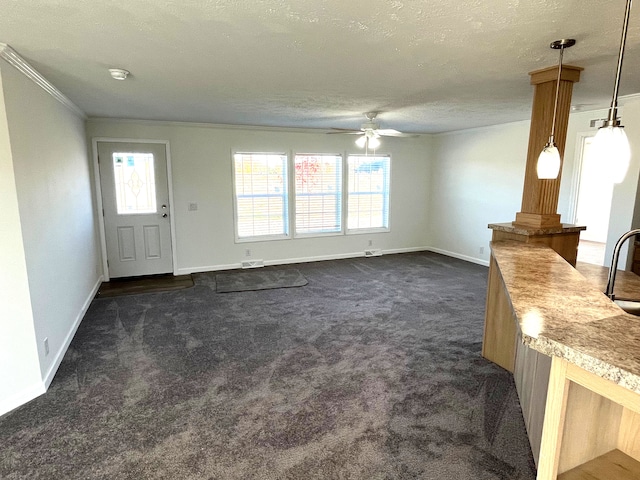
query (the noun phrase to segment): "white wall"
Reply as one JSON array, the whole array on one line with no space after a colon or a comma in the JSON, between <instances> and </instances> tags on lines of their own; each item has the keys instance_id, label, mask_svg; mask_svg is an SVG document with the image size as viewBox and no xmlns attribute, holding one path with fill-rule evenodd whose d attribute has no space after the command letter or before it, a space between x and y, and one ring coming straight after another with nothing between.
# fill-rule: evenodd
<instances>
[{"instance_id":1,"label":"white wall","mask_svg":"<svg viewBox=\"0 0 640 480\"><path fill-rule=\"evenodd\" d=\"M607 110L597 110L571 113L569 119L563 163L562 175L558 205L558 213L560 213L562 222L567 223L575 223L575 207L580 171L579 164L581 152L581 136L593 136L597 131L597 127L590 127L590 121L596 119L602 119L607 117Z\"/></svg>"},{"instance_id":2,"label":"white wall","mask_svg":"<svg viewBox=\"0 0 640 480\"><path fill-rule=\"evenodd\" d=\"M18 204L18 198L14 176L14 171L3 91L4 66L0 59L0 203L2 207L2 214L0 218L0 415L31 399L44 391L42 383L37 351L27 272Z\"/></svg>"},{"instance_id":3,"label":"white wall","mask_svg":"<svg viewBox=\"0 0 640 480\"><path fill-rule=\"evenodd\" d=\"M488 262L489 255L487 246L492 232L485 227L489 224L514 221L516 212L520 211L529 134L529 121L447 133L434 136L434 141L430 212L432 246L434 250L481 263ZM632 227L634 209L637 199L640 164L640 145L640 98L625 103L623 121L632 146L632 164L624 183L615 187L612 206L605 264L610 262L612 249L616 239ZM563 223L575 222L574 208L578 185L580 136L595 134L596 128L589 125L591 120L605 118L607 109L572 113L569 121L558 207ZM626 249L621 257L620 268L625 267ZM478 253L485 246L483 254Z\"/></svg>"},{"instance_id":4,"label":"white wall","mask_svg":"<svg viewBox=\"0 0 640 480\"><path fill-rule=\"evenodd\" d=\"M487 265L490 253L488 248L492 232L486 227L490 223L512 222L515 218L516 212L520 211L529 132L529 121L507 124L435 135L434 143L434 165L431 185L430 222L432 245L434 250Z\"/></svg>"},{"instance_id":5,"label":"white wall","mask_svg":"<svg viewBox=\"0 0 640 480\"><path fill-rule=\"evenodd\" d=\"M199 124L125 121L109 119L90 119L87 123L87 138L105 137L119 138L169 140L170 146L174 195L174 219L176 227L177 269L179 274L227 268L236 268L245 257L245 249L251 249L253 259L260 259L271 263L362 255L370 239L375 247L389 252L426 248L429 244L429 230L428 205L430 194L425 186L430 184L430 137L402 138L383 138L379 153L392 155L390 211L390 232L384 233L293 239L264 242L235 243L232 179L232 151L246 151L298 153L363 153L354 144L354 136L288 131L277 129L224 128ZM198 203L198 211L187 211L190 202Z\"/></svg>"},{"instance_id":6,"label":"white wall","mask_svg":"<svg viewBox=\"0 0 640 480\"><path fill-rule=\"evenodd\" d=\"M72 337L97 289L100 280L98 269L100 255L97 241L89 158L83 119L77 116L10 65L2 62L3 89L20 220L33 317L33 326L42 380L45 386L51 381ZM49 341L49 353L45 353L44 338ZM5 364L1 368L13 368Z\"/></svg>"},{"instance_id":7,"label":"white wall","mask_svg":"<svg viewBox=\"0 0 640 480\"><path fill-rule=\"evenodd\" d=\"M633 223L634 209L639 194L638 187L640 172L640 99L636 98L625 103L624 111L620 118L629 139L632 155L629 169L624 181L614 187L605 260L605 264L610 264L614 246L618 238L627 231L640 226ZM619 268L628 268L627 260L628 248L634 239L630 239L624 246L619 259Z\"/></svg>"}]
</instances>

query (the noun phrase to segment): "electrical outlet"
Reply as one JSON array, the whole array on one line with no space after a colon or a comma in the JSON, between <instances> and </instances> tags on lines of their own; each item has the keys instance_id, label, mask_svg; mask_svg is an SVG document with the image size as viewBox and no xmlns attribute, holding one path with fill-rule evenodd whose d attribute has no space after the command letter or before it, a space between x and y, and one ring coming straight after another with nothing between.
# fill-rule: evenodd
<instances>
[{"instance_id":1,"label":"electrical outlet","mask_svg":"<svg viewBox=\"0 0 640 480\"><path fill-rule=\"evenodd\" d=\"M368 246L372 246L372 240L368 240Z\"/></svg>"},{"instance_id":2,"label":"electrical outlet","mask_svg":"<svg viewBox=\"0 0 640 480\"><path fill-rule=\"evenodd\" d=\"M197 211L198 209L198 204L193 202L191 203L189 203L188 208L189 211Z\"/></svg>"},{"instance_id":3,"label":"electrical outlet","mask_svg":"<svg viewBox=\"0 0 640 480\"><path fill-rule=\"evenodd\" d=\"M44 342L45 355L48 355L49 353L49 343L48 338L45 338L43 344Z\"/></svg>"},{"instance_id":4,"label":"electrical outlet","mask_svg":"<svg viewBox=\"0 0 640 480\"><path fill-rule=\"evenodd\" d=\"M251 250L249 249L245 249L245 255L246 257L250 257L251 255Z\"/></svg>"},{"instance_id":5,"label":"electrical outlet","mask_svg":"<svg viewBox=\"0 0 640 480\"><path fill-rule=\"evenodd\" d=\"M479 253L482 254L484 254L484 247L481 246L479 249Z\"/></svg>"}]
</instances>

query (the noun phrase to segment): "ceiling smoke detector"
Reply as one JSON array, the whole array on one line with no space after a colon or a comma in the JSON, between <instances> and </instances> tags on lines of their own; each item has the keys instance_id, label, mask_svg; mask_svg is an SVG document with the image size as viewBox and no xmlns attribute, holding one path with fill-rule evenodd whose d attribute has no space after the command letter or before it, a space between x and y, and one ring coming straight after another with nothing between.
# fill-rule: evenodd
<instances>
[{"instance_id":1,"label":"ceiling smoke detector","mask_svg":"<svg viewBox=\"0 0 640 480\"><path fill-rule=\"evenodd\" d=\"M129 76L130 72L124 69L114 68L110 68L109 72L112 78L116 80L124 80Z\"/></svg>"}]
</instances>

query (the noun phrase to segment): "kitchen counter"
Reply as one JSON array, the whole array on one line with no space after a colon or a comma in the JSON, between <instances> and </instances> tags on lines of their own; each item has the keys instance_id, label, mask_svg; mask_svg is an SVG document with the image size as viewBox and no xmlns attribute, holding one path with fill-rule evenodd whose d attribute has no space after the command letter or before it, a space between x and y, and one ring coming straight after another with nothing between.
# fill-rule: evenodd
<instances>
[{"instance_id":1,"label":"kitchen counter","mask_svg":"<svg viewBox=\"0 0 640 480\"><path fill-rule=\"evenodd\" d=\"M492 252L499 268L521 330L523 343L544 355L561 357L586 370L640 394L640 318L626 313L606 297L596 286L549 248L542 245L513 242L493 242Z\"/></svg>"},{"instance_id":2,"label":"kitchen counter","mask_svg":"<svg viewBox=\"0 0 640 480\"><path fill-rule=\"evenodd\" d=\"M640 276L632 272L621 270L617 270L614 292L616 299L640 301ZM609 268L608 267L581 262L577 262L576 269L591 283L597 288L604 292L607 284Z\"/></svg>"},{"instance_id":3,"label":"kitchen counter","mask_svg":"<svg viewBox=\"0 0 640 480\"><path fill-rule=\"evenodd\" d=\"M483 356L513 373L527 431L538 470L537 480L600 479L640 479L640 318L626 313L603 294L600 285L586 278L549 247L541 244L509 241L493 241L490 263L483 343ZM624 465L624 472L610 473Z\"/></svg>"},{"instance_id":4,"label":"kitchen counter","mask_svg":"<svg viewBox=\"0 0 640 480\"><path fill-rule=\"evenodd\" d=\"M563 224L556 228L538 228L516 225L513 223L493 223L488 225L489 228L495 231L501 231L511 233L527 235L533 236L538 235L545 235L563 233L578 233L586 229L586 227L569 224Z\"/></svg>"}]
</instances>

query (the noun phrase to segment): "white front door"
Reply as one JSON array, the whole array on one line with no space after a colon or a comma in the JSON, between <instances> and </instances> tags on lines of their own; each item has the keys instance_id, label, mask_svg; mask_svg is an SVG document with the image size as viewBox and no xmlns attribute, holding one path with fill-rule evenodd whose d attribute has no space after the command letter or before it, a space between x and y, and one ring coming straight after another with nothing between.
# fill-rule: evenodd
<instances>
[{"instance_id":1,"label":"white front door","mask_svg":"<svg viewBox=\"0 0 640 480\"><path fill-rule=\"evenodd\" d=\"M109 142L97 142L104 217L104 223L109 277L114 278L169 273L173 272L167 164L165 147L163 143L154 144Z\"/></svg>"}]
</instances>

